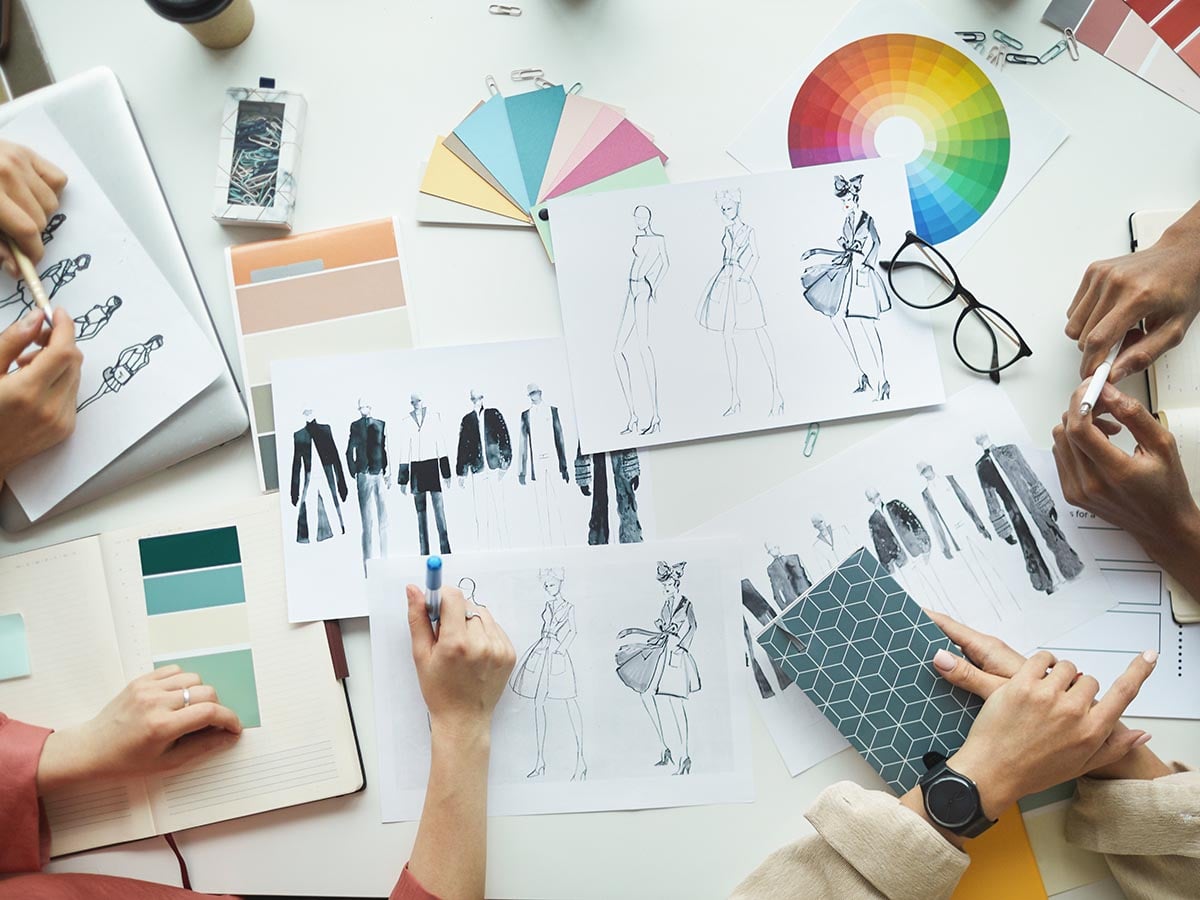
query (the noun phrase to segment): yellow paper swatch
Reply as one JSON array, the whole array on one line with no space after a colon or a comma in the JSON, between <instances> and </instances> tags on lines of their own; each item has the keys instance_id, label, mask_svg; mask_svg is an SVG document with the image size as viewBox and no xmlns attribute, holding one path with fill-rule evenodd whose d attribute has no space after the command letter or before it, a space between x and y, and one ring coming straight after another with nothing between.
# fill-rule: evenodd
<instances>
[{"instance_id":1,"label":"yellow paper swatch","mask_svg":"<svg viewBox=\"0 0 1200 900\"><path fill-rule=\"evenodd\" d=\"M524 222L532 221L524 212L491 186L467 165L444 146L444 138L438 136L420 186L421 192L498 214L502 216Z\"/></svg>"},{"instance_id":2,"label":"yellow paper swatch","mask_svg":"<svg viewBox=\"0 0 1200 900\"><path fill-rule=\"evenodd\" d=\"M952 896L953 900L1046 900L1047 895L1020 811L1015 806L1000 817L999 822L978 838L967 842L965 849L971 858L971 864Z\"/></svg>"}]
</instances>

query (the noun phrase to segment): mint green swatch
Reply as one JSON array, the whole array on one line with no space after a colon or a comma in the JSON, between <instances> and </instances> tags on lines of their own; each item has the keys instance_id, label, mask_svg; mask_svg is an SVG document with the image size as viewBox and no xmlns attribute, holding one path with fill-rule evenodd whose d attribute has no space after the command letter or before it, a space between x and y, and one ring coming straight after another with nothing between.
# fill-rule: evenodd
<instances>
[{"instance_id":1,"label":"mint green swatch","mask_svg":"<svg viewBox=\"0 0 1200 900\"><path fill-rule=\"evenodd\" d=\"M244 728L260 727L261 722L252 652L249 648L203 655L157 660L154 665L156 669L171 665L179 665L184 671L197 674L203 683L216 689L218 702L232 710L238 717Z\"/></svg>"},{"instance_id":2,"label":"mint green swatch","mask_svg":"<svg viewBox=\"0 0 1200 900\"><path fill-rule=\"evenodd\" d=\"M143 580L147 614L155 615L244 603L245 595L242 566L236 565L224 568L203 570L166 575Z\"/></svg>"},{"instance_id":3,"label":"mint green swatch","mask_svg":"<svg viewBox=\"0 0 1200 900\"><path fill-rule=\"evenodd\" d=\"M24 619L20 613L0 615L0 681L29 676L31 671Z\"/></svg>"}]
</instances>

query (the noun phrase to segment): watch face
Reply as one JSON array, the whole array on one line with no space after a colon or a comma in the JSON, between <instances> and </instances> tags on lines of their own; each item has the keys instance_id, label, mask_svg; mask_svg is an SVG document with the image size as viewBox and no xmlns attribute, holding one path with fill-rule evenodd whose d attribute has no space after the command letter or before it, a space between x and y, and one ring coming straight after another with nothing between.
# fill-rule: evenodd
<instances>
[{"instance_id":1,"label":"watch face","mask_svg":"<svg viewBox=\"0 0 1200 900\"><path fill-rule=\"evenodd\" d=\"M978 806L975 794L968 783L948 774L927 788L928 808L931 815L939 824L951 829L961 827L972 821L978 813Z\"/></svg>"}]
</instances>

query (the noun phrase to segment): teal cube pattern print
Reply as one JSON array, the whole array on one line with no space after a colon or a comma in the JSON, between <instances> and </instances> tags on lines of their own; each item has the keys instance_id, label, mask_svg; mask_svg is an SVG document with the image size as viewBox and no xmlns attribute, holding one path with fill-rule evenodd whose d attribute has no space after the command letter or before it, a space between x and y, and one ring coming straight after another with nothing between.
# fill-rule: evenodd
<instances>
[{"instance_id":1,"label":"teal cube pattern print","mask_svg":"<svg viewBox=\"0 0 1200 900\"><path fill-rule=\"evenodd\" d=\"M767 652L899 795L914 787L925 770L921 756L934 749L948 756L960 748L983 701L945 681L934 672L930 661L938 648L957 653L956 647L866 549L859 549L773 621L757 639Z\"/></svg>"}]
</instances>

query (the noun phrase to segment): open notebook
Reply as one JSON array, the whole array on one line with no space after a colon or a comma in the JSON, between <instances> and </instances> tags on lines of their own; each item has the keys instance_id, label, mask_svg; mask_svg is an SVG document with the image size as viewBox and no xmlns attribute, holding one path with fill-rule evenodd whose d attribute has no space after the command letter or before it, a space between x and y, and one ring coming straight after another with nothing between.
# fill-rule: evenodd
<instances>
[{"instance_id":1,"label":"open notebook","mask_svg":"<svg viewBox=\"0 0 1200 900\"><path fill-rule=\"evenodd\" d=\"M1148 370L1150 406L1162 423L1177 439L1183 466L1194 495L1200 496L1200 327L1192 327L1181 344L1162 355ZM1147 249L1157 242L1167 228L1181 217L1186 210L1140 210L1129 218L1134 251ZM1200 603L1167 574L1174 618L1181 623L1200 622Z\"/></svg>"},{"instance_id":2,"label":"open notebook","mask_svg":"<svg viewBox=\"0 0 1200 900\"><path fill-rule=\"evenodd\" d=\"M174 519L160 527L112 532L0 559L0 616L21 614L29 675L0 681L0 709L14 719L58 729L90 719L132 679L156 666L176 662L215 686L222 701L236 710L246 728L234 748L167 775L103 784L45 798L56 856L350 793L362 788L363 776L347 698L336 675L324 624L289 625L287 618L277 500L269 495L212 515Z\"/></svg>"}]
</instances>

